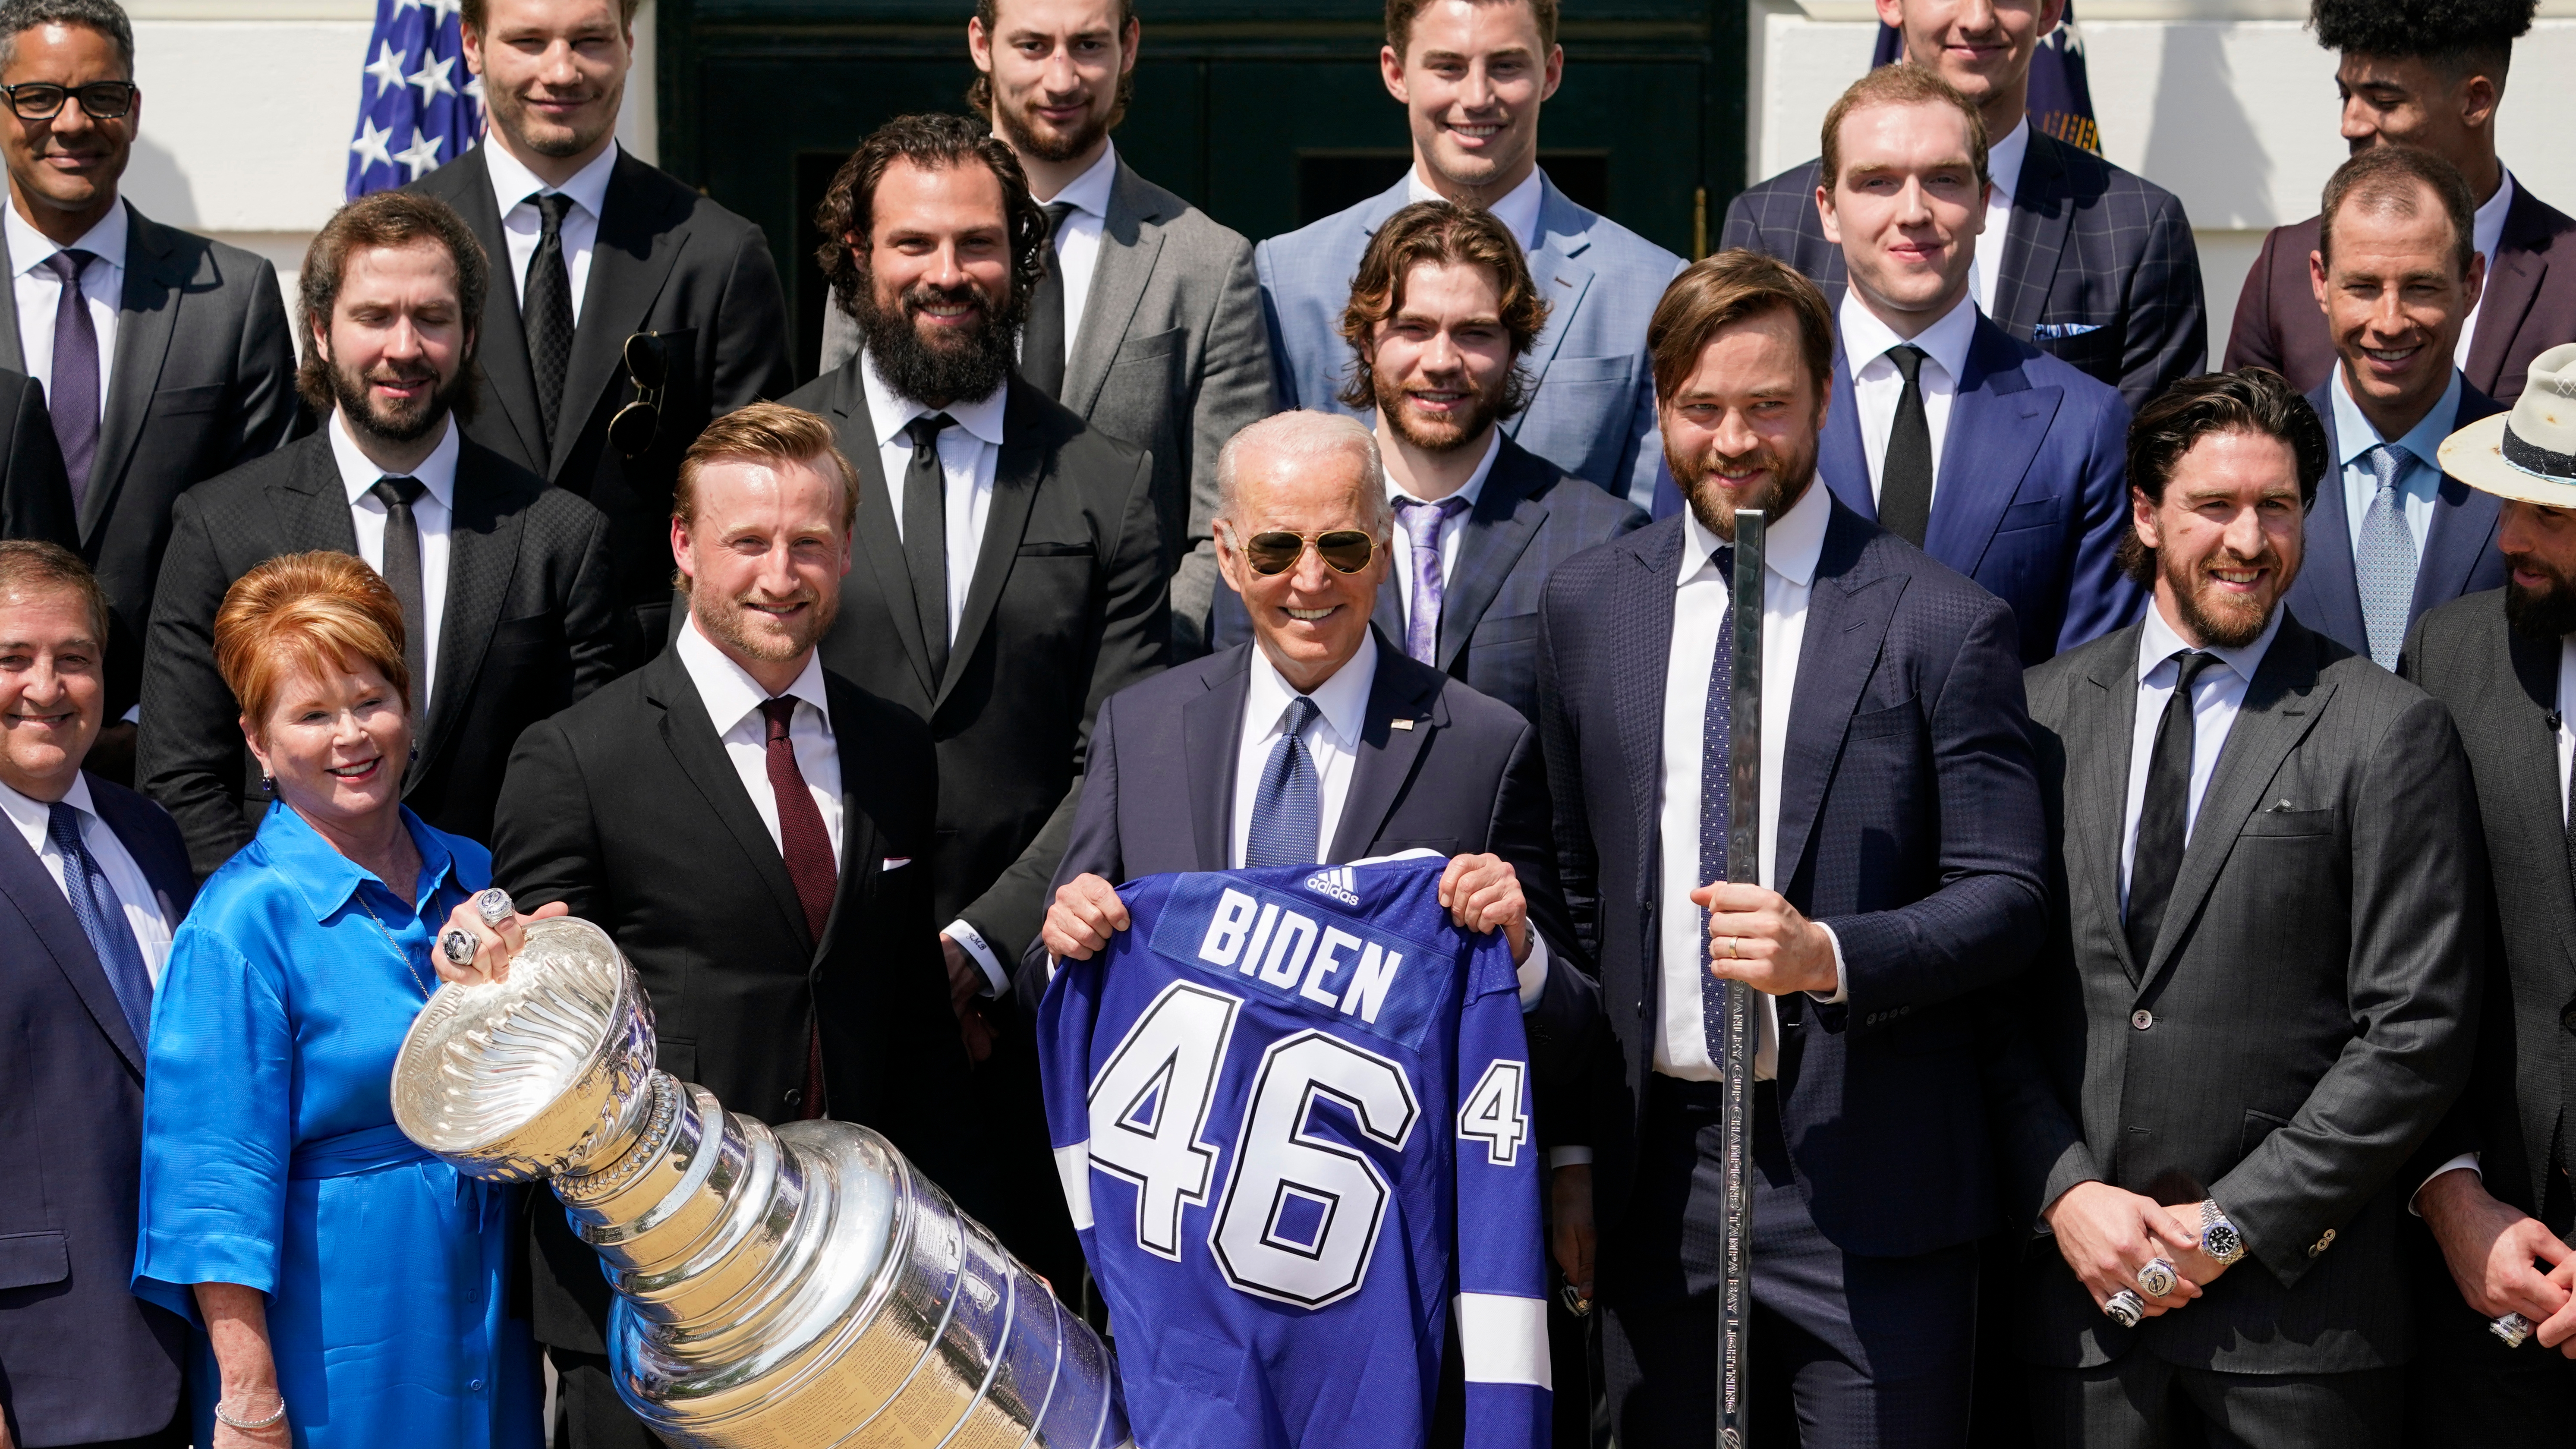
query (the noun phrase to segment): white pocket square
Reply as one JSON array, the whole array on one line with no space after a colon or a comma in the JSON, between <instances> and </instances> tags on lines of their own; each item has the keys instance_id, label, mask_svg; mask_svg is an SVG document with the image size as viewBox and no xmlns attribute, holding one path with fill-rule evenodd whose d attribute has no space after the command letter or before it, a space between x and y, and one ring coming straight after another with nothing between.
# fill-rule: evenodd
<instances>
[{"instance_id":1,"label":"white pocket square","mask_svg":"<svg viewBox=\"0 0 2576 1449\"><path fill-rule=\"evenodd\" d=\"M912 857L884 857L881 862L881 873L887 873L907 866L912 863Z\"/></svg>"}]
</instances>

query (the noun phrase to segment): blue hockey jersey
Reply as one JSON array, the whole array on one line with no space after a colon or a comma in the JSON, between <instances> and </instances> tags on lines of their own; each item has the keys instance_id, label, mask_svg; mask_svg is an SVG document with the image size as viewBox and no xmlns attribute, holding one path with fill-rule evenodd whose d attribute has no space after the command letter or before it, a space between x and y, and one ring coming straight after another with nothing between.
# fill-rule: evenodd
<instances>
[{"instance_id":1,"label":"blue hockey jersey","mask_svg":"<svg viewBox=\"0 0 2576 1449\"><path fill-rule=\"evenodd\" d=\"M1485 1449L1545 1445L1549 1407L1539 1163L1516 978L1505 939L1458 930L1436 898L1444 860L1410 859L1360 865L1155 876L1121 888L1133 925L1092 961L1065 963L1046 994L1037 1027L1051 1136L1073 1217L1111 1312L1126 1400L1141 1449L1410 1449L1424 1443L1446 1337L1454 1322L1466 1378L1467 1443Z\"/></svg>"}]
</instances>

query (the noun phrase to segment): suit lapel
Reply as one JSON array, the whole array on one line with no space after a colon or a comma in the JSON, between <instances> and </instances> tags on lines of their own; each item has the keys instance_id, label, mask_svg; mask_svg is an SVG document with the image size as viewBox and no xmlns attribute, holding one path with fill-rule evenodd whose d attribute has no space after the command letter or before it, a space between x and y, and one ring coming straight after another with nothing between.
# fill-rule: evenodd
<instances>
[{"instance_id":1,"label":"suit lapel","mask_svg":"<svg viewBox=\"0 0 2576 1449\"><path fill-rule=\"evenodd\" d=\"M2035 129L2030 134L2021 174L2016 187L1998 276L1995 280L1996 315L1993 320L2011 336L2027 340L2034 332L2071 230L2075 207L2067 188L2064 160L2057 152L2058 142Z\"/></svg>"},{"instance_id":2,"label":"suit lapel","mask_svg":"<svg viewBox=\"0 0 2576 1449\"><path fill-rule=\"evenodd\" d=\"M2470 356L2464 371L2480 389L2489 391L2509 381L2501 376L2507 350L2540 292L2548 267L2541 249L2549 242L2549 228L2540 203L2518 182L2481 294Z\"/></svg>"},{"instance_id":3,"label":"suit lapel","mask_svg":"<svg viewBox=\"0 0 2576 1449\"><path fill-rule=\"evenodd\" d=\"M1831 518L1811 592L1781 763L1781 799L1773 854L1775 887L1788 882L1802 858L1851 717L1873 672L1905 581L1901 576L1868 569L1863 554L1873 526L1838 507Z\"/></svg>"},{"instance_id":4,"label":"suit lapel","mask_svg":"<svg viewBox=\"0 0 2576 1449\"><path fill-rule=\"evenodd\" d=\"M660 732L678 767L761 878L789 930L800 940L809 934L807 919L780 851L749 798L677 650L669 648L648 664L647 696L662 709Z\"/></svg>"},{"instance_id":5,"label":"suit lapel","mask_svg":"<svg viewBox=\"0 0 2576 1449\"><path fill-rule=\"evenodd\" d=\"M1655 860L1667 661L1672 646L1680 563L1687 530L1682 516L1676 514L1617 543L1626 564L1615 579L1620 596L1614 618L1625 621L1620 630L1641 662L1638 666L1611 670L1614 690L1613 710L1634 818L1633 858L1643 863ZM1651 889L1652 868L1641 870L1637 879L1642 900Z\"/></svg>"},{"instance_id":6,"label":"suit lapel","mask_svg":"<svg viewBox=\"0 0 2576 1449\"><path fill-rule=\"evenodd\" d=\"M984 533L945 674L936 691L934 708L956 687L989 624L1011 574L1037 491L1043 484L1046 461L1043 432L1029 414L1034 408L1032 387L1014 376L1005 402L1004 435L997 457L993 491Z\"/></svg>"},{"instance_id":7,"label":"suit lapel","mask_svg":"<svg viewBox=\"0 0 2576 1449\"><path fill-rule=\"evenodd\" d=\"M921 686L921 698L932 701L938 693L938 682L930 674L926 644L914 604L911 582L875 438L875 424L867 403L856 357L837 371L830 405L845 452L861 478L853 568L872 569L894 631Z\"/></svg>"},{"instance_id":8,"label":"suit lapel","mask_svg":"<svg viewBox=\"0 0 2576 1449\"><path fill-rule=\"evenodd\" d=\"M1549 303L1548 323L1522 361L1535 395L1572 324L1595 274L1590 264L1580 258L1590 245L1584 214L1541 174L1540 243L1527 256L1532 276ZM1529 413L1526 409L1505 424L1506 435L1514 437Z\"/></svg>"},{"instance_id":9,"label":"suit lapel","mask_svg":"<svg viewBox=\"0 0 2576 1449\"><path fill-rule=\"evenodd\" d=\"M2289 603L2318 620L2318 627L2333 637L2367 639L2367 630L2361 608L2349 515L2345 498L2340 445L2331 394L2334 384L2332 378L2307 396L2323 424L2327 445L2327 467L2304 525L2303 562Z\"/></svg>"},{"instance_id":10,"label":"suit lapel","mask_svg":"<svg viewBox=\"0 0 2576 1449\"><path fill-rule=\"evenodd\" d=\"M1819 442L1818 472L1838 500L1865 520L1876 522L1875 499L1857 409L1852 370L1838 340L1836 348L1833 384L1826 425Z\"/></svg>"},{"instance_id":11,"label":"suit lapel","mask_svg":"<svg viewBox=\"0 0 2576 1449\"><path fill-rule=\"evenodd\" d=\"M1103 387L1110 367L1144 293L1165 238L1163 228L1146 229L1147 216L1139 202L1135 175L1123 159L1118 162L1086 302L1075 332L1061 400L1065 407L1087 418Z\"/></svg>"},{"instance_id":12,"label":"suit lapel","mask_svg":"<svg viewBox=\"0 0 2576 1449\"><path fill-rule=\"evenodd\" d=\"M652 208L637 172L644 164L621 150L607 190L586 282L582 316L590 325L576 327L547 476L561 475L598 402L618 377L625 338L647 315L688 235L686 227L661 228L666 218Z\"/></svg>"},{"instance_id":13,"label":"suit lapel","mask_svg":"<svg viewBox=\"0 0 2576 1449\"><path fill-rule=\"evenodd\" d=\"M281 481L267 490L277 511L286 536L295 551L328 550L356 555L359 551L348 498L326 431L319 431L292 445L305 451Z\"/></svg>"},{"instance_id":14,"label":"suit lapel","mask_svg":"<svg viewBox=\"0 0 2576 1449\"><path fill-rule=\"evenodd\" d=\"M1183 744L1191 824L1200 870L1223 870L1230 867L1234 777L1248 686L1249 656L1256 644L1235 645L1231 661L1207 678L1204 692L1188 701L1183 710Z\"/></svg>"},{"instance_id":15,"label":"suit lapel","mask_svg":"<svg viewBox=\"0 0 2576 1449\"><path fill-rule=\"evenodd\" d=\"M2083 705L2070 713L2064 745L2070 771L2063 783L2066 829L2075 859L2069 864L2070 892L2083 892L2075 912L2077 919L2118 921L2123 917L2119 875L2127 818L2127 789L2137 706L2137 661L2143 624L2128 625L2121 644L2098 654L2086 679ZM2142 969L2129 950L2125 930L2108 931L2123 970L2134 984ZM2078 772L2076 761L2089 767Z\"/></svg>"},{"instance_id":16,"label":"suit lapel","mask_svg":"<svg viewBox=\"0 0 2576 1449\"><path fill-rule=\"evenodd\" d=\"M17 273L16 263L9 253L4 232L0 232L0 368L26 373L30 372L25 359L14 293L14 279Z\"/></svg>"},{"instance_id":17,"label":"suit lapel","mask_svg":"<svg viewBox=\"0 0 2576 1449\"><path fill-rule=\"evenodd\" d=\"M420 754L409 772L408 786L415 788L435 764L443 746L472 707L479 669L498 623L516 569L525 522L524 511L503 509L500 491L487 480L498 458L470 441L462 441L453 491L448 570L434 692Z\"/></svg>"},{"instance_id":18,"label":"suit lapel","mask_svg":"<svg viewBox=\"0 0 2576 1449\"><path fill-rule=\"evenodd\" d=\"M140 1079L144 1069L144 1055L106 976L63 891L13 826L0 831L0 890L28 922L38 940L101 1029Z\"/></svg>"},{"instance_id":19,"label":"suit lapel","mask_svg":"<svg viewBox=\"0 0 2576 1449\"><path fill-rule=\"evenodd\" d=\"M2284 760L2319 718L2335 688L2319 675L2318 637L2285 613L2279 631L2259 666L2193 817L2190 837L2150 960L2145 965L2142 990L2152 986L2169 965L2219 875L2247 818L2264 804L2269 785Z\"/></svg>"},{"instance_id":20,"label":"suit lapel","mask_svg":"<svg viewBox=\"0 0 2576 1449\"><path fill-rule=\"evenodd\" d=\"M487 384L485 401L499 405L521 443L524 455L544 471L548 459L535 400L535 383L502 219L481 144L452 166L459 173L456 208L494 263L477 345L478 365ZM596 270L598 248L595 244L593 266Z\"/></svg>"},{"instance_id":21,"label":"suit lapel","mask_svg":"<svg viewBox=\"0 0 2576 1449\"><path fill-rule=\"evenodd\" d=\"M1549 514L1547 502L1531 495L1534 469L1528 455L1506 440L1475 506L1464 518L1454 578L1446 582L1435 653L1436 667L1447 672ZM1401 612L1380 615L1389 619L1405 617Z\"/></svg>"},{"instance_id":22,"label":"suit lapel","mask_svg":"<svg viewBox=\"0 0 2576 1449\"><path fill-rule=\"evenodd\" d=\"M1979 317L1966 369L1952 398L1939 476L1949 484L1939 489L1927 526L1926 551L1963 573L1974 573L2046 436L2063 396L2062 389L2029 387L2008 336Z\"/></svg>"},{"instance_id":23,"label":"suit lapel","mask_svg":"<svg viewBox=\"0 0 2576 1449\"><path fill-rule=\"evenodd\" d=\"M2449 474L2442 475L2410 606L2409 622L2427 610L2469 592L2468 584L2477 567L2494 553L2501 512L2499 497L2473 488Z\"/></svg>"},{"instance_id":24,"label":"suit lapel","mask_svg":"<svg viewBox=\"0 0 2576 1449\"><path fill-rule=\"evenodd\" d=\"M867 893L871 877L881 872L885 856L875 819L858 784L862 772L853 762L854 752L841 747L843 841L833 904L821 936L816 942L814 960L819 963L830 952L844 921ZM856 692L837 677L827 674L825 684L838 744L847 740L845 732L860 715Z\"/></svg>"},{"instance_id":25,"label":"suit lapel","mask_svg":"<svg viewBox=\"0 0 2576 1449\"><path fill-rule=\"evenodd\" d=\"M2566 829L2562 812L2567 783L2560 772L2554 732L2546 722L2555 715L2563 647L2559 641L2534 639L2515 629L2503 627L2513 684L2501 686L2507 692L2518 686L2521 699L2502 698L2499 713L2508 720L2525 701L2531 709L2520 728L2504 729L2501 720L2487 722L2507 747L2516 785L2509 793L2518 808L2508 821L2524 848L2544 860L2566 850ZM2543 905L2558 917L2557 937L2570 972L2576 972L2576 902L2576 896L2562 890Z\"/></svg>"},{"instance_id":26,"label":"suit lapel","mask_svg":"<svg viewBox=\"0 0 2576 1449\"><path fill-rule=\"evenodd\" d=\"M129 238L114 357L92 471L81 505L79 525L83 540L94 540L107 521L145 423L184 300L188 275L174 238L127 203Z\"/></svg>"},{"instance_id":27,"label":"suit lapel","mask_svg":"<svg viewBox=\"0 0 2576 1449\"><path fill-rule=\"evenodd\" d=\"M1345 861L1369 855L1430 738L1449 722L1438 700L1445 676L1406 657L1373 628L1377 665L1365 711L1352 778L1326 861ZM1391 726L1394 719L1422 722L1399 731Z\"/></svg>"}]
</instances>

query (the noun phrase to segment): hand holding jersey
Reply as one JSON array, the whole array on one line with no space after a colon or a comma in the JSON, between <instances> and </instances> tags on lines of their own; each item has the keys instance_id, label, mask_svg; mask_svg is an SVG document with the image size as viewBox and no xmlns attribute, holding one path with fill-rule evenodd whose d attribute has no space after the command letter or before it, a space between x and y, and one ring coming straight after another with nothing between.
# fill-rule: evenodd
<instances>
[{"instance_id":1,"label":"hand holding jersey","mask_svg":"<svg viewBox=\"0 0 2576 1449\"><path fill-rule=\"evenodd\" d=\"M1527 902L1513 867L1493 854L1460 854L1449 861L1439 881L1438 900L1458 928L1481 934L1505 930L1515 965L1528 959ZM1059 888L1040 933L1049 953L1060 960L1086 960L1106 948L1113 933L1130 928L1130 917L1114 886L1096 874L1082 874Z\"/></svg>"}]
</instances>

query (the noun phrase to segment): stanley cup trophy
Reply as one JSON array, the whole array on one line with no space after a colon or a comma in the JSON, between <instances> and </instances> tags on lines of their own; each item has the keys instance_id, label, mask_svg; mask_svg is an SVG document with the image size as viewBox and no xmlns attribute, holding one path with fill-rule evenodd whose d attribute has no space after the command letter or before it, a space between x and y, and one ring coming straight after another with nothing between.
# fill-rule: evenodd
<instances>
[{"instance_id":1,"label":"stanley cup trophy","mask_svg":"<svg viewBox=\"0 0 2576 1449\"><path fill-rule=\"evenodd\" d=\"M394 1116L406 1135L468 1175L501 1183L549 1179L579 1235L598 1252L618 1297L607 1332L613 1372L623 1401L669 1444L696 1449L1115 1449L1130 1442L1109 1353L1091 1330L879 1134L855 1124L816 1120L772 1126L724 1110L709 1092L655 1069L652 1017L633 969L602 930L582 920L559 918L533 923L505 982L440 987L409 1030L393 1071Z\"/></svg>"}]
</instances>

